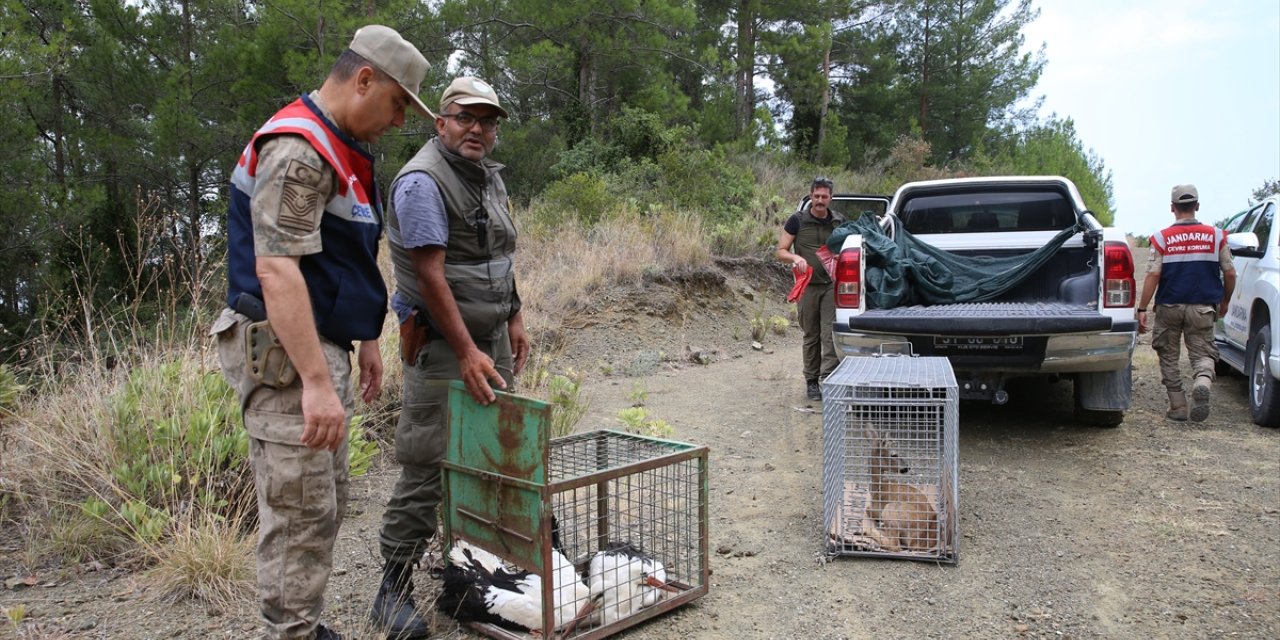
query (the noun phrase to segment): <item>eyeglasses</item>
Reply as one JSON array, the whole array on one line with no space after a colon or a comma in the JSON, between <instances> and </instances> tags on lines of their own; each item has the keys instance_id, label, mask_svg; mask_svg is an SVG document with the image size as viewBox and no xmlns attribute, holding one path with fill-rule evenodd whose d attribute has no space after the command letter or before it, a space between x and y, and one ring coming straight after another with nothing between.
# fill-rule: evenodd
<instances>
[{"instance_id":1,"label":"eyeglasses","mask_svg":"<svg viewBox=\"0 0 1280 640\"><path fill-rule=\"evenodd\" d=\"M480 118L469 112L464 111L452 114L439 114L439 117L454 119L457 124L465 129L471 129L478 121L483 131L488 132L493 132L497 130L500 124L499 118L495 117L486 117Z\"/></svg>"}]
</instances>

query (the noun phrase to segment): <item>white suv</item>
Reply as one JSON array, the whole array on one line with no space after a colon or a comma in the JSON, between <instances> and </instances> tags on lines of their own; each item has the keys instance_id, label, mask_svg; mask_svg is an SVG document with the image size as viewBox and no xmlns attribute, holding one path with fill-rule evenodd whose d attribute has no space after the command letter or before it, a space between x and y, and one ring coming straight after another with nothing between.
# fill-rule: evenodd
<instances>
[{"instance_id":1,"label":"white suv","mask_svg":"<svg viewBox=\"0 0 1280 640\"><path fill-rule=\"evenodd\" d=\"M1226 316L1218 321L1215 327L1215 341L1219 349L1219 370L1233 369L1247 376L1251 418L1256 424L1267 427L1280 427L1280 238L1280 224L1276 224L1277 211L1280 207L1280 196L1273 195L1247 210L1232 217L1223 224L1237 274L1236 284Z\"/></svg>"}]
</instances>

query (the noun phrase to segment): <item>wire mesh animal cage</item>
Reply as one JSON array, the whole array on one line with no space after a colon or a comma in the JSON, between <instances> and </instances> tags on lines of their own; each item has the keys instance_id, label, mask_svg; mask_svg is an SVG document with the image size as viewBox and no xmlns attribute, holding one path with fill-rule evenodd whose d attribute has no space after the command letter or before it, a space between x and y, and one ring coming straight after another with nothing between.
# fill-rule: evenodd
<instances>
[{"instance_id":1,"label":"wire mesh animal cage","mask_svg":"<svg viewBox=\"0 0 1280 640\"><path fill-rule=\"evenodd\" d=\"M485 406L475 404L460 383L454 382L450 392L450 437L444 469L443 531L447 546L459 541L488 551L507 563L538 576L534 604L541 607L541 622L535 625L470 624L478 631L495 638L529 638L522 625L546 638L594 639L608 636L707 594L709 586L708 448L606 429L551 439L549 404L501 392L496 403Z\"/></svg>"},{"instance_id":2,"label":"wire mesh animal cage","mask_svg":"<svg viewBox=\"0 0 1280 640\"><path fill-rule=\"evenodd\" d=\"M847 357L823 383L824 411L823 496L827 554L834 555L873 556L952 562L958 559L957 515L958 483L958 388L947 358L884 355L871 357Z\"/></svg>"}]
</instances>

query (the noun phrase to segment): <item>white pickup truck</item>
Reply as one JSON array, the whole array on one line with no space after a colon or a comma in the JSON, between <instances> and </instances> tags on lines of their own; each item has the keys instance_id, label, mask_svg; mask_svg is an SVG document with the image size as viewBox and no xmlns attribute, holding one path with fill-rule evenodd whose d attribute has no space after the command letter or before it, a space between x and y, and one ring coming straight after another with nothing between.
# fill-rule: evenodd
<instances>
[{"instance_id":1,"label":"white pickup truck","mask_svg":"<svg viewBox=\"0 0 1280 640\"><path fill-rule=\"evenodd\" d=\"M842 356L866 356L894 349L891 343L910 343L913 354L948 357L957 378L961 398L1007 403L1006 381L1016 377L1043 376L1073 380L1076 421L1109 428L1120 425L1131 400L1131 360L1136 341L1134 262L1122 231L1103 227L1086 208L1075 185L1063 177L968 178L908 183L899 188L878 223L891 238L905 229L912 238L953 255L1010 258L1031 254L1063 234L1064 243L1035 270L1026 270L1025 278L993 299L964 303L912 304L888 308L873 308L875 275L869 272L884 260L873 253L861 233L846 236L838 254L836 270L836 314L833 336ZM838 197L831 207L843 211Z\"/></svg>"},{"instance_id":2,"label":"white pickup truck","mask_svg":"<svg viewBox=\"0 0 1280 640\"><path fill-rule=\"evenodd\" d=\"M1225 317L1220 319L1215 328L1215 341L1219 350L1219 371L1234 370L1247 376L1251 418L1256 424L1267 427L1280 427L1280 319L1277 315L1280 311L1280 225L1275 224L1280 197L1273 195L1247 210L1227 220L1223 225L1232 254L1237 276L1235 288Z\"/></svg>"}]
</instances>

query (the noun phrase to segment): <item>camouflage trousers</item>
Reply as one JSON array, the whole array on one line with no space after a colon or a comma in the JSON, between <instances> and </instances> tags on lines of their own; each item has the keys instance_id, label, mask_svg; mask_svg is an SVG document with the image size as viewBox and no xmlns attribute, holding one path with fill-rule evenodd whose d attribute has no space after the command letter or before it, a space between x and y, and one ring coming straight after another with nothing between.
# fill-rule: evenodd
<instances>
[{"instance_id":1,"label":"camouflage trousers","mask_svg":"<svg viewBox=\"0 0 1280 640\"><path fill-rule=\"evenodd\" d=\"M835 320L834 285L830 283L824 284L811 283L805 289L798 304L798 320L803 332L802 356L804 377L806 381L823 379L839 365L839 359L833 339L832 326Z\"/></svg>"},{"instance_id":2,"label":"camouflage trousers","mask_svg":"<svg viewBox=\"0 0 1280 640\"><path fill-rule=\"evenodd\" d=\"M437 508L443 496L441 464L444 459L448 436L447 413L448 381L461 377L457 356L447 341L435 337L419 351L416 366L405 366L403 375L402 408L395 432L395 454L402 468L383 515L380 536L380 551L384 561L411 564L418 563L437 528ZM506 327L491 341L476 341L476 347L492 358L509 391L513 389L513 356Z\"/></svg>"},{"instance_id":3,"label":"camouflage trousers","mask_svg":"<svg viewBox=\"0 0 1280 640\"><path fill-rule=\"evenodd\" d=\"M248 319L227 309L214 326L223 373L232 387L240 394L254 477L259 518L257 554L257 579L265 639L311 638L320 619L324 592L333 563L333 547L344 515L348 496L348 444L345 438L336 452L314 450L299 444L303 429L301 378L284 388L254 387L246 375L244 332ZM321 343L332 381L350 419L354 408L350 356L345 349L322 339Z\"/></svg>"},{"instance_id":4,"label":"camouflage trousers","mask_svg":"<svg viewBox=\"0 0 1280 640\"><path fill-rule=\"evenodd\" d=\"M1193 377L1208 376L1212 381L1218 351L1213 342L1213 327L1216 320L1216 310L1212 305L1190 304L1158 304L1154 306L1155 315L1151 345L1159 357L1162 382L1168 391L1178 392L1183 390L1183 381L1179 365L1181 344L1185 342Z\"/></svg>"}]
</instances>

